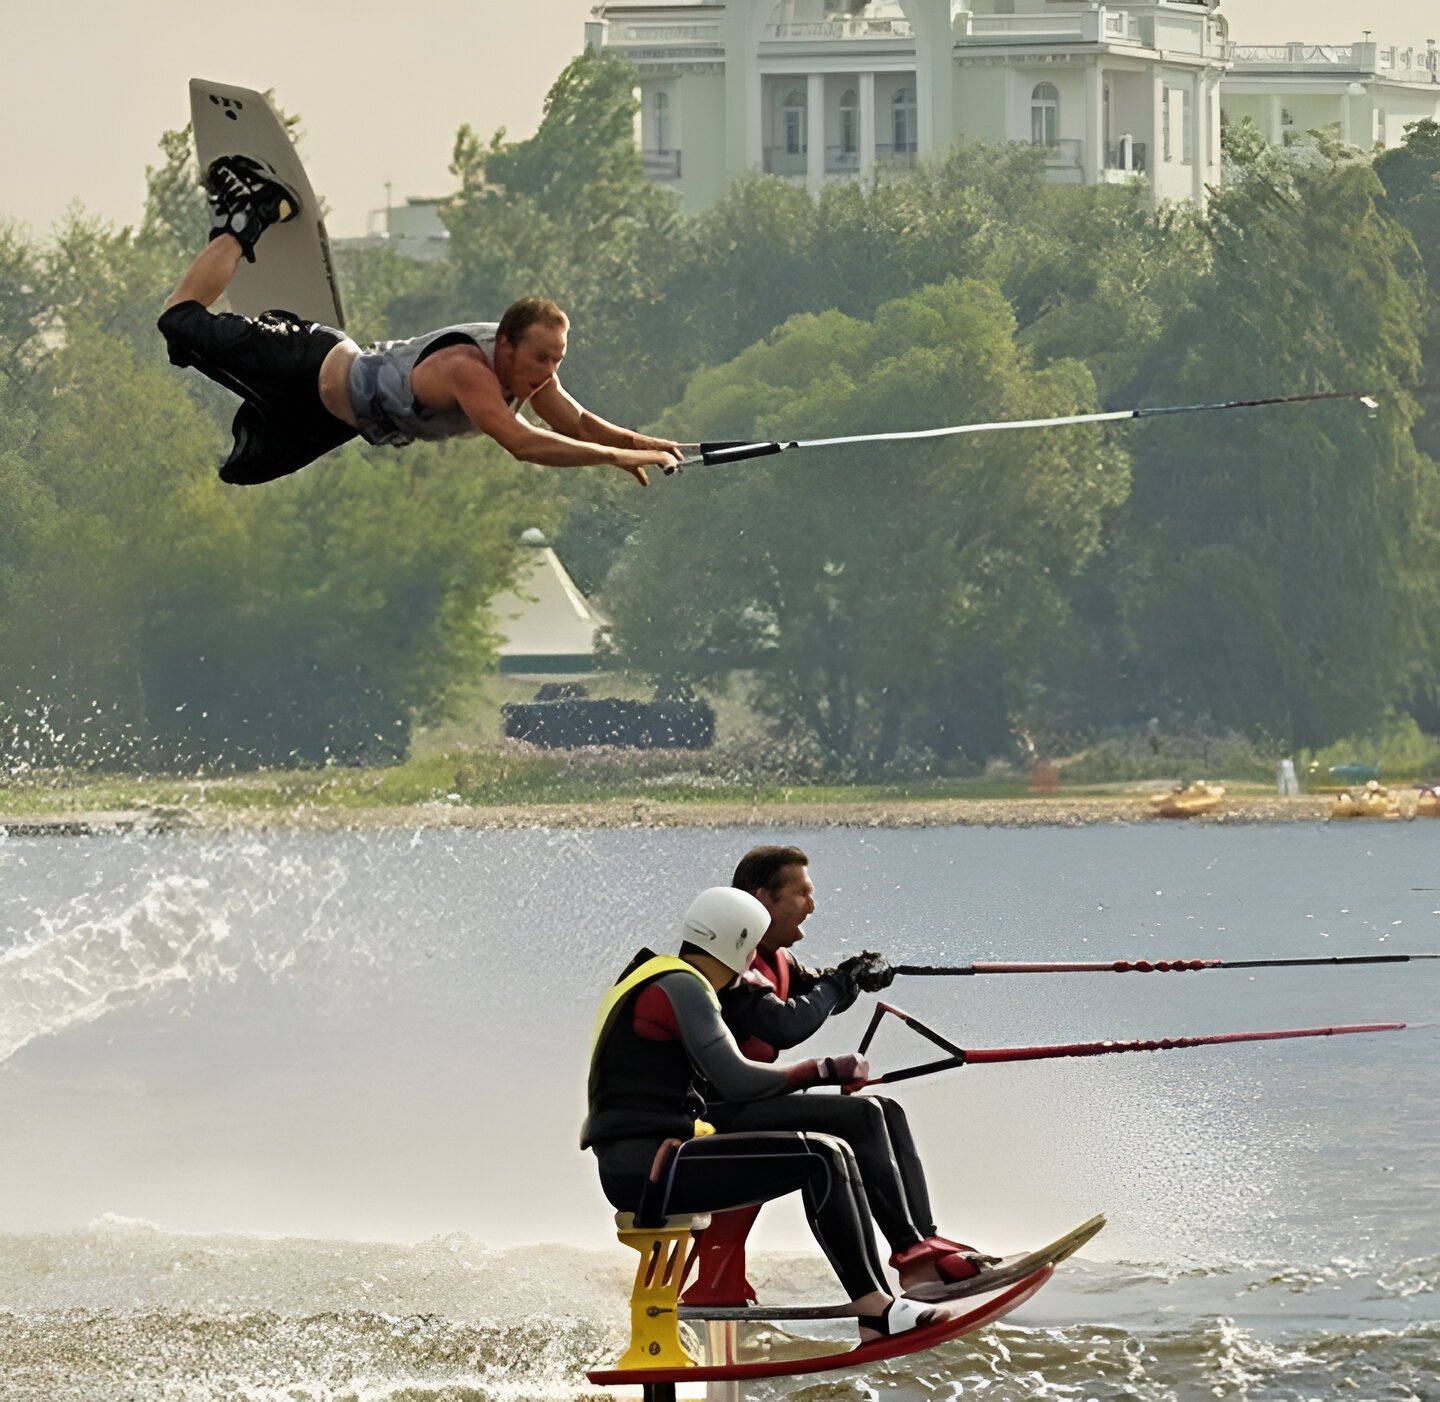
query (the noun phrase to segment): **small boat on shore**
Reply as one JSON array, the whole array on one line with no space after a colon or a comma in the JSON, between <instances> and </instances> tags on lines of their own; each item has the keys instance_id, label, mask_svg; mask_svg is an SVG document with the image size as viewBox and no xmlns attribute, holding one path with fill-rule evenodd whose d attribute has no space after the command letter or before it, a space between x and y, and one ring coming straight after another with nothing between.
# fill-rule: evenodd
<instances>
[{"instance_id":1,"label":"small boat on shore","mask_svg":"<svg viewBox=\"0 0 1440 1402\"><path fill-rule=\"evenodd\" d=\"M1400 796L1371 779L1362 789L1347 790L1337 796L1331 810L1330 818L1363 818L1398 819L1400 815Z\"/></svg>"},{"instance_id":2,"label":"small boat on shore","mask_svg":"<svg viewBox=\"0 0 1440 1402\"><path fill-rule=\"evenodd\" d=\"M1418 796L1415 813L1416 817L1440 818L1440 785L1421 786Z\"/></svg>"},{"instance_id":3,"label":"small boat on shore","mask_svg":"<svg viewBox=\"0 0 1440 1402\"><path fill-rule=\"evenodd\" d=\"M1225 794L1224 786L1199 781L1178 787L1170 792L1152 797L1151 804L1156 816L1172 818L1185 818L1209 812L1218 807Z\"/></svg>"}]
</instances>

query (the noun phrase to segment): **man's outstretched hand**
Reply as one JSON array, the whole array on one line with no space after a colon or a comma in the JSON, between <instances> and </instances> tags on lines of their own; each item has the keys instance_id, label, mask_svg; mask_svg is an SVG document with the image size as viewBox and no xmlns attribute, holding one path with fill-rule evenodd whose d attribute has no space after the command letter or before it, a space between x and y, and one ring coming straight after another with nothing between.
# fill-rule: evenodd
<instances>
[{"instance_id":1,"label":"man's outstretched hand","mask_svg":"<svg viewBox=\"0 0 1440 1402\"><path fill-rule=\"evenodd\" d=\"M643 486L648 486L649 479L646 468L657 467L667 475L677 472L686 456L680 444L637 435L638 447L618 450L616 465L634 477Z\"/></svg>"},{"instance_id":2,"label":"man's outstretched hand","mask_svg":"<svg viewBox=\"0 0 1440 1402\"><path fill-rule=\"evenodd\" d=\"M866 951L842 961L837 967L836 972L849 981L861 992L870 993L878 992L888 987L895 977L894 970L883 956L874 952Z\"/></svg>"}]
</instances>

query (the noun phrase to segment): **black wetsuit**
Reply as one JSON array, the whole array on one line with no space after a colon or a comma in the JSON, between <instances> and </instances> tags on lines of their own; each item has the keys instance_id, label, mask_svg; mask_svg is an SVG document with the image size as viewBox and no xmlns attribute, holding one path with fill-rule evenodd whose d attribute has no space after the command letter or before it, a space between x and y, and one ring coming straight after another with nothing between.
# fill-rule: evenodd
<instances>
[{"instance_id":1,"label":"black wetsuit","mask_svg":"<svg viewBox=\"0 0 1440 1402\"><path fill-rule=\"evenodd\" d=\"M856 1158L874 1218L894 1252L902 1252L937 1233L923 1169L903 1107L889 1099L868 1095L851 1097L792 1095L780 1100L745 1101L710 1097L707 1120L725 1134L790 1130L832 1135L848 1143ZM758 959L746 976L727 987L719 996L725 1023L747 1056L767 1062L810 1037L833 1013L847 1009L856 999L855 986L836 971L819 972L805 968L786 951Z\"/></svg>"},{"instance_id":2,"label":"black wetsuit","mask_svg":"<svg viewBox=\"0 0 1440 1402\"><path fill-rule=\"evenodd\" d=\"M603 1191L617 1210L635 1212L642 1224L669 1215L723 1210L751 1205L800 1190L811 1227L851 1299L886 1290L858 1164L847 1143L826 1133L801 1131L792 1126L776 1131L695 1135L695 1122L706 1112L701 1087L709 1083L736 1102L775 1097L819 1079L815 1061L783 1066L763 1065L743 1057L723 1021L707 981L688 968L662 968L630 989L613 1009L592 1053L588 1112L580 1143L596 1152ZM642 950L622 974L622 982L655 957ZM670 1138L682 1141L672 1153L660 1152Z\"/></svg>"},{"instance_id":3,"label":"black wetsuit","mask_svg":"<svg viewBox=\"0 0 1440 1402\"><path fill-rule=\"evenodd\" d=\"M357 430L329 412L320 399L318 384L320 370L329 351L346 339L343 332L276 309L252 318L233 313L213 313L193 299L168 307L157 321L174 365L194 368L243 399L232 424L234 444L218 475L234 485L254 485L289 474L356 437Z\"/></svg>"}]
</instances>

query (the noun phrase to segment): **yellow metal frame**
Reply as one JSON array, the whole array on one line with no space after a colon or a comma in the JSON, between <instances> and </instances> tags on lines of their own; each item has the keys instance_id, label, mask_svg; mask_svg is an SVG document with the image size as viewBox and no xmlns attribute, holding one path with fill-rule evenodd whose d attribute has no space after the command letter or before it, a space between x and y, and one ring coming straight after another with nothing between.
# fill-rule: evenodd
<instances>
[{"instance_id":1,"label":"yellow metal frame","mask_svg":"<svg viewBox=\"0 0 1440 1402\"><path fill-rule=\"evenodd\" d=\"M708 1216L669 1219L658 1229L636 1229L629 1213L617 1216L619 1240L640 1254L630 1301L631 1333L628 1349L615 1366L619 1369L674 1369L700 1366L700 1360L694 1357L681 1341L678 1326L679 1297L694 1256L694 1240L709 1221Z\"/></svg>"}]
</instances>

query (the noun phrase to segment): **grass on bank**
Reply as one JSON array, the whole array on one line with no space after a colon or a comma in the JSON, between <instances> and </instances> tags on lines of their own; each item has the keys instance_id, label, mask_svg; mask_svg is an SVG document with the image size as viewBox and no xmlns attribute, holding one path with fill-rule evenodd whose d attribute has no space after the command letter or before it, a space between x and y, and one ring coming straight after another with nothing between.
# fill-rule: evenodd
<instances>
[{"instance_id":1,"label":"grass on bank","mask_svg":"<svg viewBox=\"0 0 1440 1402\"><path fill-rule=\"evenodd\" d=\"M280 812L401 808L437 803L482 807L558 806L620 801L693 803L806 804L1034 798L1024 777L1013 774L876 784L767 782L753 774L704 772L690 755L669 752L591 751L561 755L490 750L433 754L386 768L327 768L223 775L100 775L45 772L0 785L0 813L20 817L144 809ZM1117 796L1137 790L1136 781L1063 785L1054 798ZM1270 786L1249 783L1241 788L1264 793Z\"/></svg>"},{"instance_id":2,"label":"grass on bank","mask_svg":"<svg viewBox=\"0 0 1440 1402\"><path fill-rule=\"evenodd\" d=\"M458 705L455 719L417 734L410 759L394 766L320 768L222 773L126 774L60 771L0 774L0 814L19 818L135 809L275 813L401 809L439 803L479 807L541 807L616 802L787 804L903 803L942 800L994 801L1032 798L1027 771L995 762L984 774L863 784L828 781L802 747L769 736L743 685L709 698L717 714L717 746L706 752L597 749L542 753L501 739L500 705L532 699L534 679L489 677ZM1102 737L1060 758L1061 786L1052 799L1135 796L1199 778L1224 783L1233 797L1275 794L1277 747L1233 734L1158 729L1153 726ZM1440 743L1407 717L1391 719L1375 737L1345 739L1314 755L1302 751L1293 756L1302 781L1328 779L1328 765L1356 761L1381 763L1384 782L1399 784L1440 774ZM648 696L649 681L621 673L587 678L592 695Z\"/></svg>"}]
</instances>

